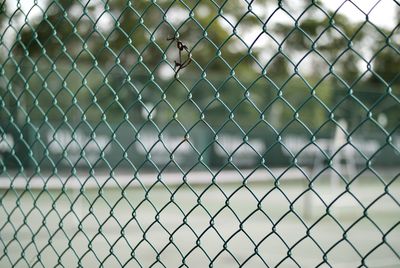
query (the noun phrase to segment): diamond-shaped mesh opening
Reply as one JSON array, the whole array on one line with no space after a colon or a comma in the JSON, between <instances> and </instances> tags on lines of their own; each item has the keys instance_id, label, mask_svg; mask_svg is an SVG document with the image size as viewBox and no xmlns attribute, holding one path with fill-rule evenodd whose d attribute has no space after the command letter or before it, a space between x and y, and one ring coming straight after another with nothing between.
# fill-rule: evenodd
<instances>
[{"instance_id":1,"label":"diamond-shaped mesh opening","mask_svg":"<svg viewBox=\"0 0 400 268\"><path fill-rule=\"evenodd\" d=\"M266 263L276 266L279 262L287 256L287 247L282 240L275 232L272 232L266 236L265 237L256 247L259 257L260 255L260 259Z\"/></svg>"},{"instance_id":2,"label":"diamond-shaped mesh opening","mask_svg":"<svg viewBox=\"0 0 400 268\"><path fill-rule=\"evenodd\" d=\"M397 204L393 200L393 199L385 195L385 196L376 198L373 203L368 208L368 215L370 220L380 228L384 232L388 231L390 229L397 224L396 219L391 217L387 214L387 210L390 209L398 210L400 209L396 206ZM380 213L388 215L385 217L379 217L378 214Z\"/></svg>"},{"instance_id":3,"label":"diamond-shaped mesh opening","mask_svg":"<svg viewBox=\"0 0 400 268\"><path fill-rule=\"evenodd\" d=\"M362 236L356 234L361 231L360 230L360 229L364 230L368 230L368 234L371 236L368 238L376 242L373 244L377 244L380 242L381 238L381 232L377 229L375 225L366 219L362 219L354 224L354 225L350 227L346 234L347 234L347 239L352 246L355 247L360 254L364 255L373 248L371 245L368 245L362 242Z\"/></svg>"}]
</instances>

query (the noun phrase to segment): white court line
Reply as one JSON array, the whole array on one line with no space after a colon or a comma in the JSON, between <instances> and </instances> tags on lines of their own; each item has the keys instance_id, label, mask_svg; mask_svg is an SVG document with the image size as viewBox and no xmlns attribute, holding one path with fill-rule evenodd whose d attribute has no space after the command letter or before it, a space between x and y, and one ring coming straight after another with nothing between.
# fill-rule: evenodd
<instances>
[{"instance_id":1,"label":"white court line","mask_svg":"<svg viewBox=\"0 0 400 268\"><path fill-rule=\"evenodd\" d=\"M95 172L91 175L87 172L79 172L75 175L63 173L49 174L35 174L31 176L27 175L19 174L15 176L0 175L0 189L60 189L64 186L67 189L77 189L86 188L84 189L98 188L106 183L106 188L113 187L124 187L128 185L134 187L139 187L140 185L149 186L157 182L161 182L167 185L174 185L181 184L185 181L190 184L202 184L211 183L214 175L214 179L216 183L221 183L242 182L246 177L251 182L273 181L279 178L283 180L293 180L306 179L304 174L298 169L294 168L289 169L279 168L271 169L273 176L265 169L251 170L241 170L241 173L234 170L223 170L218 173L214 170L212 174L208 171L192 171L185 176L179 172L147 173L139 173L137 174L125 172L121 172L111 175L105 171Z\"/></svg>"}]
</instances>

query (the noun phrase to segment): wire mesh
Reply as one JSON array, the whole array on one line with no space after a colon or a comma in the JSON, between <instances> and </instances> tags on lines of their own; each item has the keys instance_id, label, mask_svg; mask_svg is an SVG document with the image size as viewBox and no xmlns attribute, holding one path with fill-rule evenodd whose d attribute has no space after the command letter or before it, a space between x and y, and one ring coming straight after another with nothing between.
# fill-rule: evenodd
<instances>
[{"instance_id":1,"label":"wire mesh","mask_svg":"<svg viewBox=\"0 0 400 268\"><path fill-rule=\"evenodd\" d=\"M400 3L396 1L266 1L223 0L199 1L111 1L95 0L21 1L2 1L0 8L1 47L0 86L0 267L7 267L315 267L395 267L400 265L400 170L400 71Z\"/></svg>"}]
</instances>

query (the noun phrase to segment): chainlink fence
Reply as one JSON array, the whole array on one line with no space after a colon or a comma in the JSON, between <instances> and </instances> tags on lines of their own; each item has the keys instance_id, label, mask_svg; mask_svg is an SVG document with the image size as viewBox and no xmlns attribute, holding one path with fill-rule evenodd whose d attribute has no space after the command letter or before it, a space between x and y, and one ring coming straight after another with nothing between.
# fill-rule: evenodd
<instances>
[{"instance_id":1,"label":"chainlink fence","mask_svg":"<svg viewBox=\"0 0 400 268\"><path fill-rule=\"evenodd\" d=\"M400 4L397 0L352 1L200 0L194 1L60 0L4 1L0 2L0 173L0 267L399 267L400 263Z\"/></svg>"}]
</instances>

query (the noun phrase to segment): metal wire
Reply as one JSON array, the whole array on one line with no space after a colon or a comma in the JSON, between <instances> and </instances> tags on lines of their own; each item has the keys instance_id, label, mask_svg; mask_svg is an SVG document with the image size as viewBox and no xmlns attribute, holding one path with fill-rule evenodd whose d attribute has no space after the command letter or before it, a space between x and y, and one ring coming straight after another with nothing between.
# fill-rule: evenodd
<instances>
[{"instance_id":1,"label":"metal wire","mask_svg":"<svg viewBox=\"0 0 400 268\"><path fill-rule=\"evenodd\" d=\"M343 1L335 6L324 1L218 1L155 1L52 0L45 2L3 1L0 5L1 46L0 89L0 267L206 267L339 267L343 262L349 267L400 266L400 197L399 193L400 161L400 20L400 3L396 1L375 1L371 6L355 1Z\"/></svg>"}]
</instances>

